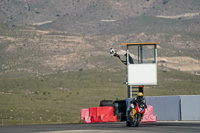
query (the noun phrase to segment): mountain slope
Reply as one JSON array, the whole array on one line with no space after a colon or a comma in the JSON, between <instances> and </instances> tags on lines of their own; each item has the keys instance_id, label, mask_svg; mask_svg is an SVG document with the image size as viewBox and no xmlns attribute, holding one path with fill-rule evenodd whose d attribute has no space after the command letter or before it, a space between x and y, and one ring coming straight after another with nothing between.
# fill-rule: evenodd
<instances>
[{"instance_id":1,"label":"mountain slope","mask_svg":"<svg viewBox=\"0 0 200 133\"><path fill-rule=\"evenodd\" d=\"M114 66L122 67L119 61L116 62L109 58L108 51L111 47L115 48L119 51L124 49L119 44L126 42L161 42L158 56L167 59L173 57L179 62L183 57L199 60L200 56L199 36L200 26L199 7L200 1L194 0L189 1L183 0L123 0L100 0L66 0L12 0L1 0L0 9L0 19L1 23L8 23L8 25L4 24L1 25L1 54L3 54L1 62L4 71L23 70L45 73L52 72L77 70L81 69L102 68L106 68ZM194 73L200 71L195 68L188 71ZM38 70L39 67L44 68ZM195 66L199 64L194 63Z\"/></svg>"},{"instance_id":2,"label":"mountain slope","mask_svg":"<svg viewBox=\"0 0 200 133\"><path fill-rule=\"evenodd\" d=\"M61 17L69 16L73 16L79 19L91 18L93 20L106 19L110 19L121 20L134 17L143 15L152 16L157 16L161 15L166 16L183 14L188 13L199 13L200 2L197 0L189 0L191 1L183 0L133 0L135 1L129 0L100 0L102 1L96 0L64 0L13 0L0 0L0 22L11 22L17 24L30 24L47 21L52 21L56 20Z\"/></svg>"}]
</instances>

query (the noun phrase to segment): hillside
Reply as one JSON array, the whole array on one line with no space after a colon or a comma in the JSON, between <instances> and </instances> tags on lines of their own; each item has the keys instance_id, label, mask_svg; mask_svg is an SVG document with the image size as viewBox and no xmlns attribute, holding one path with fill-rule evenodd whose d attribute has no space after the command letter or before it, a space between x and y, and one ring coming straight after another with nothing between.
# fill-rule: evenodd
<instances>
[{"instance_id":1,"label":"hillside","mask_svg":"<svg viewBox=\"0 0 200 133\"><path fill-rule=\"evenodd\" d=\"M165 58L176 57L177 62L182 62L182 57L190 57L185 59L184 62L188 62L188 59L196 60L193 65L195 68L188 66L188 71L194 73L199 73L198 64L200 47L199 43L200 19L199 15L200 11L200 2L195 0L188 1L186 0L124 0L100 0L102 1L94 0L66 0L68 1L60 0L34 0L1 0L0 9L0 22L9 24L12 29L1 28L1 30L5 30L9 37L10 32L15 31L16 35L12 34L11 38L17 36L24 39L16 42L19 43L27 43L30 51L34 51L31 57L36 58L33 62L37 66L41 64L46 67L50 67L57 71L61 70L68 71L82 69L94 68L98 66L104 68L108 63L103 64L104 60L91 63L90 57L95 58L99 56L104 56L108 60L108 51L110 47L116 48L119 51L124 49L120 45L120 43L127 42L145 42L156 41L161 42L159 56ZM22 34L24 26L28 26L29 30L25 32L30 35L33 39L27 39L27 36L19 36ZM18 31L16 30L19 25L23 28ZM13 46L17 43L12 40ZM173 67L172 68L183 70L184 69ZM2 31L2 38L4 38L4 34ZM17 48L15 53L19 52ZM173 65L165 65L170 67Z\"/></svg>"},{"instance_id":2,"label":"hillside","mask_svg":"<svg viewBox=\"0 0 200 133\"><path fill-rule=\"evenodd\" d=\"M23 24L29 24L38 23L46 21L53 21L66 16L69 17L74 17L79 20L83 19L87 19L95 21L103 19L108 19L121 20L134 17L143 15L152 16L160 16L158 15L169 16L182 14L189 13L198 13L200 9L199 8L199 1L195 0L147 0L108 0L110 1L104 0L99 1L97 0L66 0L68 1L62 0L46 0L0 0L0 18L1 22L5 23L9 22L22 25Z\"/></svg>"},{"instance_id":3,"label":"hillside","mask_svg":"<svg viewBox=\"0 0 200 133\"><path fill-rule=\"evenodd\" d=\"M55 31L43 31L30 27L21 27L5 25L1 25L1 31L0 35L1 41L1 48L0 52L2 56L1 57L1 73L3 74L9 72L27 72L35 74L44 74L61 72L72 71L78 71L79 69L106 68L121 68L125 67L119 60L110 57L109 50L111 47L116 48L118 51L126 49L119 45L124 42L146 42L161 41L158 52L159 60L165 60L165 63L159 63L158 65L175 69L179 70L198 74L200 68L199 65L199 38L196 37L195 34L180 34L158 33L155 34L151 33L132 33L113 35L92 35L94 36L87 35L75 34L71 34L67 32Z\"/></svg>"}]
</instances>

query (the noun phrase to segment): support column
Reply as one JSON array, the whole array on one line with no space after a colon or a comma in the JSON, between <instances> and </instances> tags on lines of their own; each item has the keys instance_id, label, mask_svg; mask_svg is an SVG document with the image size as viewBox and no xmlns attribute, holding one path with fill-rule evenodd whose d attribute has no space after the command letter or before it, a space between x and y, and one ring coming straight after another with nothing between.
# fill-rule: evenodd
<instances>
[{"instance_id":1,"label":"support column","mask_svg":"<svg viewBox=\"0 0 200 133\"><path fill-rule=\"evenodd\" d=\"M144 92L143 87L145 86L139 86L139 92L142 92L144 96Z\"/></svg>"}]
</instances>

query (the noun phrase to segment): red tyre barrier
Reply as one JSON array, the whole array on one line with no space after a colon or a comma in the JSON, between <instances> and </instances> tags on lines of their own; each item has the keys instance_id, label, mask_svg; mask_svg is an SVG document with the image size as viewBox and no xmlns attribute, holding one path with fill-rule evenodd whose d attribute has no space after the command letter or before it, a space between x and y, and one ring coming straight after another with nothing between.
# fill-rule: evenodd
<instances>
[{"instance_id":1,"label":"red tyre barrier","mask_svg":"<svg viewBox=\"0 0 200 133\"><path fill-rule=\"evenodd\" d=\"M89 115L91 118L91 122L94 123L99 122L99 118L97 116L97 107L90 107L89 110Z\"/></svg>"},{"instance_id":2,"label":"red tyre barrier","mask_svg":"<svg viewBox=\"0 0 200 133\"><path fill-rule=\"evenodd\" d=\"M81 109L81 119L83 122L84 123L91 123L91 118L89 116L89 109Z\"/></svg>"},{"instance_id":3,"label":"red tyre barrier","mask_svg":"<svg viewBox=\"0 0 200 133\"><path fill-rule=\"evenodd\" d=\"M113 116L113 107L109 106L106 106L102 107L91 107L88 109L81 109L81 118L84 123L89 123L104 122L117 122L117 115L115 116Z\"/></svg>"},{"instance_id":4,"label":"red tyre barrier","mask_svg":"<svg viewBox=\"0 0 200 133\"><path fill-rule=\"evenodd\" d=\"M147 122L157 122L157 116L153 116L153 106L148 105L147 108L148 111L146 113L145 112L142 120L140 121L144 123Z\"/></svg>"},{"instance_id":5,"label":"red tyre barrier","mask_svg":"<svg viewBox=\"0 0 200 133\"><path fill-rule=\"evenodd\" d=\"M113 116L113 107L109 106L106 106L102 107L97 107L97 115L99 118L99 122L117 122L117 116Z\"/></svg>"}]
</instances>

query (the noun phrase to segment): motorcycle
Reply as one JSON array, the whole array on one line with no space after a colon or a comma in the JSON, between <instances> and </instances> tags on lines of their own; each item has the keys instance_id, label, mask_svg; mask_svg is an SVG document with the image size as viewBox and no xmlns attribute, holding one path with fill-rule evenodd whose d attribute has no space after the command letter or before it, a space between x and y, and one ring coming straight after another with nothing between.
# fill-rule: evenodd
<instances>
[{"instance_id":1,"label":"motorcycle","mask_svg":"<svg viewBox=\"0 0 200 133\"><path fill-rule=\"evenodd\" d=\"M132 124L134 127L138 127L139 124L142 119L143 116L145 112L145 106L142 102L141 104L136 103L136 107L132 109L133 110L129 112L128 117L126 121L126 124L129 128Z\"/></svg>"}]
</instances>

